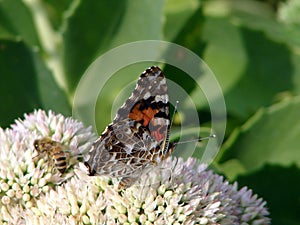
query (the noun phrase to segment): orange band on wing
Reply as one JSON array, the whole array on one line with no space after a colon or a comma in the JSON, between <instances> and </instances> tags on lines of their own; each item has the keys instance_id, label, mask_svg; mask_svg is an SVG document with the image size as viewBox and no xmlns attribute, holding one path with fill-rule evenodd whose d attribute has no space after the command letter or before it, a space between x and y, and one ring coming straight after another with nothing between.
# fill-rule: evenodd
<instances>
[{"instance_id":1,"label":"orange band on wing","mask_svg":"<svg viewBox=\"0 0 300 225\"><path fill-rule=\"evenodd\" d=\"M151 132L151 135L157 140L155 141L160 141L164 139L165 137L166 132L165 134L166 129L165 129L166 127L165 126L161 126L160 128L156 130Z\"/></svg>"},{"instance_id":2,"label":"orange band on wing","mask_svg":"<svg viewBox=\"0 0 300 225\"><path fill-rule=\"evenodd\" d=\"M133 108L129 114L129 118L133 119L137 121L139 121L143 120L143 125L144 127L148 126L148 125L150 121L159 110L157 109L151 109L149 106L148 108L141 111L140 109L141 103L139 103Z\"/></svg>"}]
</instances>

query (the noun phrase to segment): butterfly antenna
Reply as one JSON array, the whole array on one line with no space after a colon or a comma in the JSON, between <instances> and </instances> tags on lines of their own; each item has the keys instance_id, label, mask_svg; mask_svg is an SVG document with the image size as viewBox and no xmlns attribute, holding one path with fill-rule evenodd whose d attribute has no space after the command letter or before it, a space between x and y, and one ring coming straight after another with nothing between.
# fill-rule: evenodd
<instances>
[{"instance_id":1,"label":"butterfly antenna","mask_svg":"<svg viewBox=\"0 0 300 225\"><path fill-rule=\"evenodd\" d=\"M175 106L174 105L174 109L173 114L170 122L170 126L169 126L170 128L167 133L166 139L165 143L166 143L164 147L164 152L168 151L169 147L170 134L170 130L173 123L175 114L177 111L178 106L179 102L177 99Z\"/></svg>"},{"instance_id":2,"label":"butterfly antenna","mask_svg":"<svg viewBox=\"0 0 300 225\"><path fill-rule=\"evenodd\" d=\"M212 138L216 138L216 134L212 134L206 137L194 139L184 141L176 142L175 143L176 145L179 144L187 143L192 142L200 142L200 141ZM178 106L179 102L178 99L175 104L173 113L170 124L170 128L171 128L174 120L175 115L178 110Z\"/></svg>"},{"instance_id":3,"label":"butterfly antenna","mask_svg":"<svg viewBox=\"0 0 300 225\"><path fill-rule=\"evenodd\" d=\"M218 137L215 135L217 134L212 134L206 137L194 139L183 141L175 142L176 146L178 144L181 144L193 142L199 142L203 140L214 138Z\"/></svg>"},{"instance_id":4,"label":"butterfly antenna","mask_svg":"<svg viewBox=\"0 0 300 225\"><path fill-rule=\"evenodd\" d=\"M177 100L175 104L173 113L170 124L170 128L172 126L176 112L177 112L179 101Z\"/></svg>"}]
</instances>

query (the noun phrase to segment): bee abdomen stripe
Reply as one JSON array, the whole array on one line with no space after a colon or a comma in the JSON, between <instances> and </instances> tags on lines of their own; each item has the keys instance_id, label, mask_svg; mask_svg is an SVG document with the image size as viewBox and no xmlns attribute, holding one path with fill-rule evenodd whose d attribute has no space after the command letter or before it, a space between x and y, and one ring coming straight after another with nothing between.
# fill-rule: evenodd
<instances>
[{"instance_id":1,"label":"bee abdomen stripe","mask_svg":"<svg viewBox=\"0 0 300 225\"><path fill-rule=\"evenodd\" d=\"M67 165L65 161L58 162L57 160L56 165L58 167L62 167Z\"/></svg>"},{"instance_id":2,"label":"bee abdomen stripe","mask_svg":"<svg viewBox=\"0 0 300 225\"><path fill-rule=\"evenodd\" d=\"M56 158L56 160L66 160L66 156L62 155L62 156Z\"/></svg>"},{"instance_id":3,"label":"bee abdomen stripe","mask_svg":"<svg viewBox=\"0 0 300 225\"><path fill-rule=\"evenodd\" d=\"M57 168L58 171L63 174L66 170L65 166L64 168Z\"/></svg>"}]
</instances>

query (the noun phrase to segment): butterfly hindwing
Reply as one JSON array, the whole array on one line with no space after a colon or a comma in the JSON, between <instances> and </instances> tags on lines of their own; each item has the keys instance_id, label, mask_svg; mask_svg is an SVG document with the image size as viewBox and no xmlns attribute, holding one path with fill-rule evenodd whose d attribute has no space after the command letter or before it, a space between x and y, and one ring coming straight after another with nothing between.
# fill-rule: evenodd
<instances>
[{"instance_id":1,"label":"butterfly hindwing","mask_svg":"<svg viewBox=\"0 0 300 225\"><path fill-rule=\"evenodd\" d=\"M169 145L169 129L170 125L169 112L169 104L167 90L167 84L166 79L162 71L157 66L152 66L142 73L133 92L129 98L120 108L117 112L112 124L108 125L105 130L99 138L93 145L93 149L89 155L89 160L85 163L89 169L90 175L108 175L113 177L122 178L119 186L123 188L131 186L137 179L140 174L148 167L155 165L166 157L172 150Z\"/></svg>"}]
</instances>

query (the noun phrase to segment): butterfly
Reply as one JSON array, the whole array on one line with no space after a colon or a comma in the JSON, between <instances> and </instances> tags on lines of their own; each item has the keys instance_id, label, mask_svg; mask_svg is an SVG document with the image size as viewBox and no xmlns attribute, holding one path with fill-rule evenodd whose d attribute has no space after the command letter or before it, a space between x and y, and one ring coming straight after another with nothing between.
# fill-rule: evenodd
<instances>
[{"instance_id":1,"label":"butterfly","mask_svg":"<svg viewBox=\"0 0 300 225\"><path fill-rule=\"evenodd\" d=\"M135 88L131 95L126 101L118 110L113 122L109 124L99 138L93 143L93 147L89 154L89 159L84 163L87 168L90 176L99 175L105 175L120 179L118 186L119 189L124 189L133 185L138 179L142 173L155 166L168 157L174 150L176 143L169 142L170 128L170 111L167 82L162 70L156 66L152 66L144 71L140 76Z\"/></svg>"}]
</instances>

